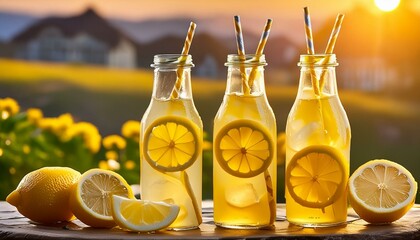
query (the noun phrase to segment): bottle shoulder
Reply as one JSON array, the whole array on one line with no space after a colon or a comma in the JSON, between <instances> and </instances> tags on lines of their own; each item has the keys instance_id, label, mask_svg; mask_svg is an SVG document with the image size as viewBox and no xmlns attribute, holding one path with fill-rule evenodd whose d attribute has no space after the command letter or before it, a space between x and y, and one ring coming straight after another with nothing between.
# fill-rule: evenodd
<instances>
[{"instance_id":1,"label":"bottle shoulder","mask_svg":"<svg viewBox=\"0 0 420 240\"><path fill-rule=\"evenodd\" d=\"M183 117L187 118L192 121L198 126L202 128L203 124L200 116L196 108L192 99L191 98L187 99L175 99L165 100L153 98L152 99L142 119L142 124L149 125L153 121L158 118L165 116L176 116Z\"/></svg>"},{"instance_id":2,"label":"bottle shoulder","mask_svg":"<svg viewBox=\"0 0 420 240\"><path fill-rule=\"evenodd\" d=\"M275 118L274 113L265 95L253 96L246 96L231 94L225 95L222 103L216 115L215 120L215 124L220 121L221 122L227 122L232 121L236 119L247 119L266 123L270 125L273 122L275 122Z\"/></svg>"}]
</instances>

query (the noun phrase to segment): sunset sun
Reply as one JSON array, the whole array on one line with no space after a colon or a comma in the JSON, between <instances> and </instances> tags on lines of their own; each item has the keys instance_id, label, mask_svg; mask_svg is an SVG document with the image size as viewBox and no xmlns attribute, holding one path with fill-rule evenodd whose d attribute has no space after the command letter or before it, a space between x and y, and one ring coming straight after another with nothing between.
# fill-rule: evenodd
<instances>
[{"instance_id":1,"label":"sunset sun","mask_svg":"<svg viewBox=\"0 0 420 240\"><path fill-rule=\"evenodd\" d=\"M375 3L378 8L383 11L388 12L392 11L397 8L400 2L400 0L375 0Z\"/></svg>"}]
</instances>

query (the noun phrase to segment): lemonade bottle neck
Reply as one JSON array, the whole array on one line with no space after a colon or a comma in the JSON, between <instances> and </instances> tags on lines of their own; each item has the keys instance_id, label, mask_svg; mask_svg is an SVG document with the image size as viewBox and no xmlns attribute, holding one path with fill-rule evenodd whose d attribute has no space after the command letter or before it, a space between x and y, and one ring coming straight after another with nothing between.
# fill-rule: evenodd
<instances>
[{"instance_id":1,"label":"lemonade bottle neck","mask_svg":"<svg viewBox=\"0 0 420 240\"><path fill-rule=\"evenodd\" d=\"M154 73L154 79L153 92L152 97L156 99L162 100L179 99L192 99L191 78L191 67L194 66L191 55L171 54L163 54L159 55L154 55L154 62L151 66L155 68Z\"/></svg>"},{"instance_id":2,"label":"lemonade bottle neck","mask_svg":"<svg viewBox=\"0 0 420 240\"><path fill-rule=\"evenodd\" d=\"M256 96L265 95L264 74L264 66L267 66L264 55L250 55L241 56L234 54L229 54L227 60L225 64L228 68L227 79L227 84L225 94L230 95L234 94L235 95Z\"/></svg>"},{"instance_id":3,"label":"lemonade bottle neck","mask_svg":"<svg viewBox=\"0 0 420 240\"><path fill-rule=\"evenodd\" d=\"M336 75L335 68L338 64L336 60L335 54L317 54L313 55L300 55L300 62L297 64L301 67L300 74L299 87L298 94L298 98L317 98L325 96L333 96L338 94L337 90Z\"/></svg>"}]
</instances>

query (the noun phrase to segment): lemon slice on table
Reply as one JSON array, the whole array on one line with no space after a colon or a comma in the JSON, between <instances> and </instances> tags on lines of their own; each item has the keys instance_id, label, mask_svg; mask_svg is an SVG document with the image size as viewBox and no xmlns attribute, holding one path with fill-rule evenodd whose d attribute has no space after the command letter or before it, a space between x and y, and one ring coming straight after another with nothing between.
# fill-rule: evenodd
<instances>
[{"instance_id":1,"label":"lemon slice on table","mask_svg":"<svg viewBox=\"0 0 420 240\"><path fill-rule=\"evenodd\" d=\"M91 169L84 173L76 184L72 185L72 192L70 195L70 208L76 217L81 221L89 226L101 228L108 228L116 225L112 217L111 200L112 195L117 195L130 198L134 198L134 196L131 188L125 180L118 174L109 170L95 169Z\"/></svg>"},{"instance_id":2,"label":"lemon slice on table","mask_svg":"<svg viewBox=\"0 0 420 240\"><path fill-rule=\"evenodd\" d=\"M356 213L367 222L380 224L383 223L389 223L399 219L412 207L415 201L417 189L417 183L409 171L397 163L382 159L380 160L373 160L366 163L359 167L352 175L349 180L349 199L352 206Z\"/></svg>"},{"instance_id":3,"label":"lemon slice on table","mask_svg":"<svg viewBox=\"0 0 420 240\"><path fill-rule=\"evenodd\" d=\"M173 172L185 170L194 163L201 150L201 135L199 129L192 121L185 118L174 116L167 116L156 119L146 130L144 136L143 147L143 151L145 158L151 166L157 170L164 172Z\"/></svg>"},{"instance_id":4,"label":"lemon slice on table","mask_svg":"<svg viewBox=\"0 0 420 240\"><path fill-rule=\"evenodd\" d=\"M285 176L287 189L294 200L302 206L312 208L324 208L334 203L339 196L345 192L348 176L348 168L345 163L346 159L339 151L331 147L323 145L312 145L296 153L292 158L286 168L286 174Z\"/></svg>"},{"instance_id":5,"label":"lemon slice on table","mask_svg":"<svg viewBox=\"0 0 420 240\"><path fill-rule=\"evenodd\" d=\"M179 206L170 204L163 202L157 202L144 200L130 199L114 195L112 198L112 214L117 225L124 229L141 232L147 232L156 231L168 227L176 218L180 210Z\"/></svg>"},{"instance_id":6,"label":"lemon slice on table","mask_svg":"<svg viewBox=\"0 0 420 240\"><path fill-rule=\"evenodd\" d=\"M267 129L264 126L257 122L249 120L235 120L221 128L215 139L214 145L216 158L220 166L228 173L234 176L242 178L248 178L256 176L264 172L272 162L274 155L274 141Z\"/></svg>"}]
</instances>

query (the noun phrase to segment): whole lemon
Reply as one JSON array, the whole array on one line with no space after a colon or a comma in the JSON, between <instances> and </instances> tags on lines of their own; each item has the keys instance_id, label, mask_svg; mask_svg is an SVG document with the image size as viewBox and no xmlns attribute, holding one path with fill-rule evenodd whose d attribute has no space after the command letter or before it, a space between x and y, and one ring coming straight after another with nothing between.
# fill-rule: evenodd
<instances>
[{"instance_id":1,"label":"whole lemon","mask_svg":"<svg viewBox=\"0 0 420 240\"><path fill-rule=\"evenodd\" d=\"M6 201L12 205L14 205L21 214L30 219L36 222L43 223L54 223L60 221L69 221L74 217L69 207L69 202L70 188L73 183L77 182L81 175L78 171L72 169L67 167L45 167L31 172L24 176L16 189L7 196Z\"/></svg>"}]
</instances>

